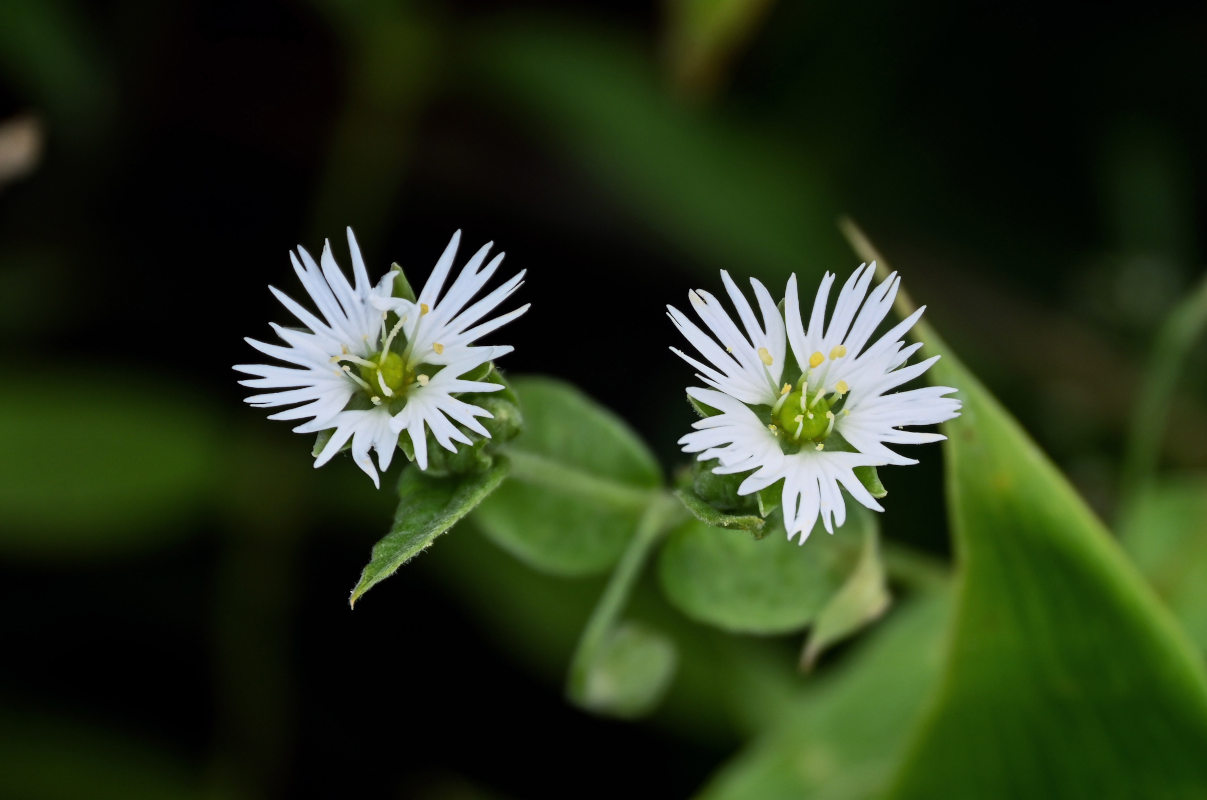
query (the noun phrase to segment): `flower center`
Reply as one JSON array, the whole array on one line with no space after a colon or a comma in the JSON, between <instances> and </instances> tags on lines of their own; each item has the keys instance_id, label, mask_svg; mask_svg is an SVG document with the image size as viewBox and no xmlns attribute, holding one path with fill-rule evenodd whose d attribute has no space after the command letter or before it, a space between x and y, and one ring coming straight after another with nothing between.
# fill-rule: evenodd
<instances>
[{"instance_id":1,"label":"flower center","mask_svg":"<svg viewBox=\"0 0 1207 800\"><path fill-rule=\"evenodd\" d=\"M776 436L798 446L813 444L818 451L824 448L824 442L834 430L837 413L842 413L843 400L850 388L843 379L828 386L829 365L821 352L815 352L808 361L809 366L795 385L785 384L772 410L769 426ZM839 345L832 350L828 361L834 361L846 355L846 347Z\"/></svg>"},{"instance_id":2,"label":"flower center","mask_svg":"<svg viewBox=\"0 0 1207 800\"><path fill-rule=\"evenodd\" d=\"M838 394L819 391L812 394L807 394L807 384L789 393L783 397L778 409L772 413L773 424L790 441L794 443L815 442L819 443L825 440L834 427L835 417L832 408L839 398Z\"/></svg>"}]
</instances>

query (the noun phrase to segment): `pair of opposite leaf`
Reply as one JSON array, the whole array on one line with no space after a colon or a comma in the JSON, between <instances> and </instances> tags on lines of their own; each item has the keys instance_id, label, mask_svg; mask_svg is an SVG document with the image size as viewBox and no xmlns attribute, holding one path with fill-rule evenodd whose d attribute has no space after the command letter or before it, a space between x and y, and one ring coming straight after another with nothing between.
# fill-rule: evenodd
<instances>
[{"instance_id":1,"label":"pair of opposite leaf","mask_svg":"<svg viewBox=\"0 0 1207 800\"><path fill-rule=\"evenodd\" d=\"M941 434L902 430L910 426L938 424L959 414L951 387L897 388L922 374L938 357L906 365L921 344L906 345L903 338L922 313L921 308L879 338L872 338L892 307L900 281L895 272L873 289L874 263L856 269L841 290L827 323L827 307L835 275L827 272L816 295L807 327L803 323L795 274L788 281L782 311L763 284L751 278L758 314L725 271L721 279L737 314L737 322L716 297L700 289L688 294L702 327L671 306L669 316L700 357L671 348L694 368L705 387L686 389L702 416L678 443L721 476L742 476L737 494L747 497L782 482L781 503L787 536L804 542L819 517L829 533L846 520L842 489L868 508L883 510L855 474L856 468L915 463L887 446L939 441ZM354 462L378 484L377 467L385 472L400 445L421 469L428 469L428 435L448 452L492 436L480 420L492 414L464 397L504 389L503 384L479 379L495 359L513 350L511 346L478 346L476 341L523 314L530 306L489 317L523 283L523 270L475 302L504 259L501 253L486 263L491 243L478 250L446 288L460 241L460 231L453 236L417 298L397 267L372 284L351 229L347 230L354 280L350 284L326 242L319 263L301 246L289 258L318 315L271 286L272 292L305 327L298 329L272 325L284 346L246 339L256 350L287 365L239 365L235 369L253 376L241 384L266 391L246 399L261 408L285 407L270 419L304 420L294 431L329 435L314 461L320 467L349 443Z\"/></svg>"}]
</instances>

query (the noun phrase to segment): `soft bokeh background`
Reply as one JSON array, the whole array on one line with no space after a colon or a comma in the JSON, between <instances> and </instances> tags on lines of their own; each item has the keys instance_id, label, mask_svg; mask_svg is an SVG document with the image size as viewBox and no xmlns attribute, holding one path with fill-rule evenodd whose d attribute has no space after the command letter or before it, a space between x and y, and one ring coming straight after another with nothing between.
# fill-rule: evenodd
<instances>
[{"instance_id":1,"label":"soft bokeh background","mask_svg":"<svg viewBox=\"0 0 1207 800\"><path fill-rule=\"evenodd\" d=\"M1207 22L1202 6L954 3L831 5L783 2L545 3L268 2L86 2L7 0L0 12L0 202L0 588L0 794L15 797L567 797L612 797L640 778L651 796L687 796L744 740L741 727L700 723L683 699L641 724L599 720L568 707L559 688L574 637L602 584L531 574L469 528L459 529L350 612L345 597L393 508L345 459L312 471L306 441L244 406L229 365L253 359L241 336L269 336L267 321L285 321L266 284L296 290L285 252L330 237L343 260L343 226L352 225L376 270L396 260L421 279L457 227L471 246L493 239L528 276L532 311L497 339L518 346L505 367L569 379L628 419L670 467L688 414L679 393L689 373L666 349L675 337L661 310L692 286L716 286L718 268L780 284L794 270L806 281L858 264L834 224L842 213L855 217L891 257L931 319L1109 520L1117 513L1126 435L1156 327L1202 272L1207 156L1201 49ZM920 468L884 472L891 494L884 536L946 557L937 448ZM1207 467L1204 351L1194 349L1169 416L1140 422L1167 429L1160 464L1170 473ZM770 642L768 651L793 660L793 642Z\"/></svg>"}]
</instances>

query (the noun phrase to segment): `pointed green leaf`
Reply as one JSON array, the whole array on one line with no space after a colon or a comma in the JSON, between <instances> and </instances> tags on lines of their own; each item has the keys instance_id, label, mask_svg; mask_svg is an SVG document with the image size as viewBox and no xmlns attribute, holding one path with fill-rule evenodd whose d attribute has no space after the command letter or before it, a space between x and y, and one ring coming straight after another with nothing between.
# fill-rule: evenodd
<instances>
[{"instance_id":1,"label":"pointed green leaf","mask_svg":"<svg viewBox=\"0 0 1207 800\"><path fill-rule=\"evenodd\" d=\"M1140 496L1121 522L1120 535L1122 543L1150 584L1175 615L1202 653L1207 652L1207 475L1186 475L1162 480Z\"/></svg>"},{"instance_id":2,"label":"pointed green leaf","mask_svg":"<svg viewBox=\"0 0 1207 800\"><path fill-rule=\"evenodd\" d=\"M948 354L934 368L934 380L961 388L963 415L946 426L949 507L960 567L960 585L945 678L928 719L917 731L912 753L898 777L892 798L977 797L1201 797L1207 787L1207 680L1198 654L1117 545L1064 478L990 394Z\"/></svg>"},{"instance_id":3,"label":"pointed green leaf","mask_svg":"<svg viewBox=\"0 0 1207 800\"><path fill-rule=\"evenodd\" d=\"M351 607L368 590L392 574L403 564L432 544L434 539L449 529L500 486L508 471L508 461L499 456L487 471L472 475L439 477L426 474L414 465L408 465L401 475L398 489L400 500L391 531L374 545L370 559L350 597Z\"/></svg>"},{"instance_id":4,"label":"pointed green leaf","mask_svg":"<svg viewBox=\"0 0 1207 800\"><path fill-rule=\"evenodd\" d=\"M610 632L580 680L570 685L571 699L580 707L594 712L622 718L636 718L649 712L661 699L669 687L675 671L677 656L673 643L661 634L639 623L628 622Z\"/></svg>"},{"instance_id":5,"label":"pointed green leaf","mask_svg":"<svg viewBox=\"0 0 1207 800\"><path fill-rule=\"evenodd\" d=\"M1058 470L924 322L914 330L930 351L944 354L928 375L934 383L959 387L962 415L945 425L948 506L959 566L956 610L943 680L888 796L897 800L940 797L1201 797L1207 787L1207 680L1199 654L1113 539ZM889 267L854 224L845 221L844 231L861 256ZM911 312L909 297L898 293L898 311Z\"/></svg>"},{"instance_id":6,"label":"pointed green leaf","mask_svg":"<svg viewBox=\"0 0 1207 800\"><path fill-rule=\"evenodd\" d=\"M869 525L866 514L853 513L845 526L830 536L818 525L803 546L787 539L779 514L768 518L765 539L737 536L693 519L672 532L659 558L659 574L663 588L671 602L691 618L733 632L771 634L791 632L808 626L842 588L858 563L859 546Z\"/></svg>"},{"instance_id":7,"label":"pointed green leaf","mask_svg":"<svg viewBox=\"0 0 1207 800\"><path fill-rule=\"evenodd\" d=\"M618 559L652 493L662 482L661 470L653 456L623 421L569 385L550 378L528 377L513 381L525 420L524 430L505 448L513 468L512 479L479 508L475 517L489 537L515 556L541 570L563 575L583 575L604 571Z\"/></svg>"},{"instance_id":8,"label":"pointed green leaf","mask_svg":"<svg viewBox=\"0 0 1207 800\"><path fill-rule=\"evenodd\" d=\"M863 537L857 562L843 585L830 599L817 616L809 633L802 657L802 667L812 669L818 657L829 647L853 634L881 616L888 609L891 599L886 582L885 568L880 556L876 522L872 520L862 530Z\"/></svg>"},{"instance_id":9,"label":"pointed green leaf","mask_svg":"<svg viewBox=\"0 0 1207 800\"><path fill-rule=\"evenodd\" d=\"M810 676L792 699L781 702L779 721L756 738L717 773L698 796L698 800L798 800L803 797L830 800L864 800L878 796L904 752L911 727L922 712L930 689L940 676L946 623L950 613L950 592L945 588L903 601L843 660L840 670ZM936 798L961 797L955 794L939 794Z\"/></svg>"}]
</instances>

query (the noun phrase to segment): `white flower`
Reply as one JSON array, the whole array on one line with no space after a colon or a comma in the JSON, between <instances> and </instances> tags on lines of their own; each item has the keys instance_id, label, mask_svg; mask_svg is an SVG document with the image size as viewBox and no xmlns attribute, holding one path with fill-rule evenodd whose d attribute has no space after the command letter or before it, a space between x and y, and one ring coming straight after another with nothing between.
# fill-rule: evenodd
<instances>
[{"instance_id":1,"label":"white flower","mask_svg":"<svg viewBox=\"0 0 1207 800\"><path fill-rule=\"evenodd\" d=\"M326 463L350 441L354 461L379 486L378 476L369 452L376 449L379 469L388 470L401 431L408 431L420 469L427 468L426 429L443 448L456 453L456 443L471 443L457 423L484 437L491 435L477 418L493 416L486 410L456 398L457 393L500 391L501 384L465 379L464 375L513 350L510 346L472 347L473 342L526 312L528 305L490 320L482 320L522 284L524 271L470 306L504 259L500 253L483 268L491 243L480 248L441 296L458 248L460 232L455 233L415 302L393 296L397 272L391 271L372 286L351 228L347 231L355 283L350 285L325 242L320 266L303 247L290 254L294 269L321 316L315 315L276 288L269 289L305 327L305 331L271 325L286 346L246 339L259 352L290 365L237 365L234 369L258 377L241 381L246 387L275 390L246 398L256 407L294 406L271 415L269 419L308 420L293 430L300 433L332 432L315 461L316 468Z\"/></svg>"},{"instance_id":2,"label":"white flower","mask_svg":"<svg viewBox=\"0 0 1207 800\"><path fill-rule=\"evenodd\" d=\"M750 495L783 480L782 507L787 535L804 543L819 517L830 534L846 520L845 502L840 487L869 509L883 510L853 472L858 467L917 463L891 450L888 445L927 443L945 438L937 433L901 430L908 426L937 424L957 416L960 406L949 387L928 387L891 391L924 373L939 356L903 367L922 344L905 345L902 338L924 311L923 306L874 342L871 338L892 307L899 283L895 272L868 293L875 270L875 263L858 268L842 288L827 325L826 309L835 275L826 273L816 296L807 329L802 322L795 274L788 280L783 316L762 283L751 279L762 322L726 272L721 277L743 327L739 328L717 298L702 290L688 295L708 334L675 308L668 306L671 319L705 361L671 348L698 371L698 377L711 388L689 387L688 395L717 413L697 421L679 443L701 461L718 460L715 474L751 473L739 484L739 495ZM789 345L794 359L785 358Z\"/></svg>"}]
</instances>

